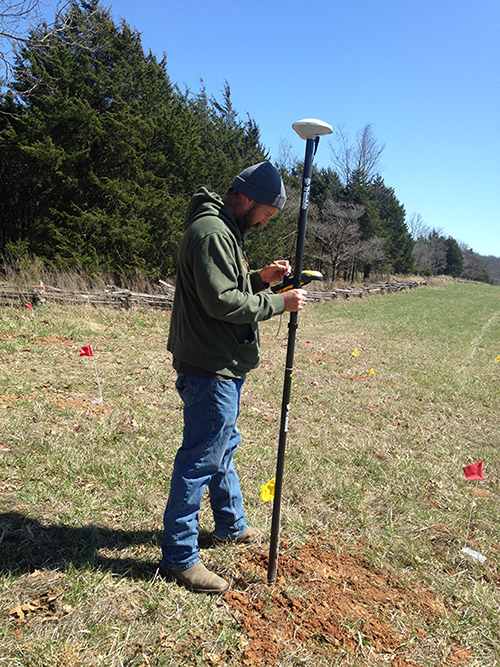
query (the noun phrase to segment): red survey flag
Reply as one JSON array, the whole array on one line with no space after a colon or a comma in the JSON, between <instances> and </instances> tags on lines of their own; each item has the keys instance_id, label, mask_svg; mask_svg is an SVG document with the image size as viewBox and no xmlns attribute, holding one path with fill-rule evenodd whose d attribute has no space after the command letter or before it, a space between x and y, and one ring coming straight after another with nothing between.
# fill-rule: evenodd
<instances>
[{"instance_id":1,"label":"red survey flag","mask_svg":"<svg viewBox=\"0 0 500 667\"><path fill-rule=\"evenodd\" d=\"M89 345L81 348L79 351L80 356L86 356L93 357L93 353L90 345Z\"/></svg>"},{"instance_id":2,"label":"red survey flag","mask_svg":"<svg viewBox=\"0 0 500 667\"><path fill-rule=\"evenodd\" d=\"M27 302L26 304L25 302L25 308L30 309L32 309L32 304L31 302Z\"/></svg>"},{"instance_id":3,"label":"red survey flag","mask_svg":"<svg viewBox=\"0 0 500 667\"><path fill-rule=\"evenodd\" d=\"M469 480L483 479L482 462L483 461L479 461L475 463L468 466L463 467L463 469L466 479Z\"/></svg>"}]
</instances>

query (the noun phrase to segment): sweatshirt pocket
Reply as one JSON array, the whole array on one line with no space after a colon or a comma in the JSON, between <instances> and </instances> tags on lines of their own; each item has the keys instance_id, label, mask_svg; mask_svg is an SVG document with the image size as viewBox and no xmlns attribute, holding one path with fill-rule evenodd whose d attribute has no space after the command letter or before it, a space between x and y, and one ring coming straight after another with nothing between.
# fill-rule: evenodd
<instances>
[{"instance_id":1,"label":"sweatshirt pocket","mask_svg":"<svg viewBox=\"0 0 500 667\"><path fill-rule=\"evenodd\" d=\"M260 361L260 354L257 333L253 328L249 328L245 338L244 338L242 343L238 344L233 351L233 363L236 367L245 372L258 366Z\"/></svg>"}]
</instances>

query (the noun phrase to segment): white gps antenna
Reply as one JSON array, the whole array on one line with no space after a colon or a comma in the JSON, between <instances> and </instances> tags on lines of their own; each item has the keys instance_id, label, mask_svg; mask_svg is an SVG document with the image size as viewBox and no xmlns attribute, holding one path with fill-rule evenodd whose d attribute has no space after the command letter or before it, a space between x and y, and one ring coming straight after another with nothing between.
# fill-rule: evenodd
<instances>
[{"instance_id":1,"label":"white gps antenna","mask_svg":"<svg viewBox=\"0 0 500 667\"><path fill-rule=\"evenodd\" d=\"M331 125L321 120L309 118L311 119L303 119L292 124L292 128L296 131L300 138L306 140L315 138L315 137L333 133L333 129Z\"/></svg>"}]
</instances>

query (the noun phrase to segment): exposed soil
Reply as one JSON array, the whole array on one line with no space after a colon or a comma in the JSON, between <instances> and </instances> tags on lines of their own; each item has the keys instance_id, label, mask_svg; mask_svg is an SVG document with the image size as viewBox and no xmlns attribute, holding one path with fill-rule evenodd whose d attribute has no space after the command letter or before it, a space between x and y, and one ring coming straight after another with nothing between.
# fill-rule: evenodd
<instances>
[{"instance_id":1,"label":"exposed soil","mask_svg":"<svg viewBox=\"0 0 500 667\"><path fill-rule=\"evenodd\" d=\"M70 337L64 337L52 335L49 335L42 338L38 336L35 340L35 345L70 345L75 346L78 344Z\"/></svg>"},{"instance_id":2,"label":"exposed soil","mask_svg":"<svg viewBox=\"0 0 500 667\"><path fill-rule=\"evenodd\" d=\"M282 548L279 559L278 579L263 598L261 587L251 587L250 583L267 580L267 554L250 553L242 558L239 564L241 576L223 598L235 612L235 620L248 639L243 651L242 664L254 666L277 665L286 655L306 653L316 656L320 664L337 664L336 660L348 655L362 665L389 664L395 667L420 667L424 664L419 646L426 642L427 627L449 613L441 599L430 590L418 586L406 587L397 582L390 573L369 563L365 554L339 552L319 541L299 547ZM471 653L462 646L451 646L440 655L439 664L454 666L465 665Z\"/></svg>"},{"instance_id":3,"label":"exposed soil","mask_svg":"<svg viewBox=\"0 0 500 667\"><path fill-rule=\"evenodd\" d=\"M61 409L69 408L79 410L84 410L88 413L100 413L109 412L113 406L109 400L105 403L93 404L91 398L83 398L67 396L49 395L45 394L44 398L47 402ZM40 398L40 392L46 389L41 386L36 393L24 394L0 395L0 408L9 408L14 407L17 402L25 400L31 402Z\"/></svg>"}]
</instances>

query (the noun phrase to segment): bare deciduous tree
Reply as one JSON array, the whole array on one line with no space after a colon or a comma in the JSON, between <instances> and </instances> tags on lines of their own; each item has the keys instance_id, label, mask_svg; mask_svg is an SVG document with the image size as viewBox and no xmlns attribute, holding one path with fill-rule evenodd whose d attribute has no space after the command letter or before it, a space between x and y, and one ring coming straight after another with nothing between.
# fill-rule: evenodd
<instances>
[{"instance_id":1,"label":"bare deciduous tree","mask_svg":"<svg viewBox=\"0 0 500 667\"><path fill-rule=\"evenodd\" d=\"M440 234L439 230L432 230L427 237L421 236L414 245L413 254L416 266L420 269L430 269L432 275L439 275L445 271L447 264L447 255L446 238Z\"/></svg>"},{"instance_id":2,"label":"bare deciduous tree","mask_svg":"<svg viewBox=\"0 0 500 667\"><path fill-rule=\"evenodd\" d=\"M23 41L23 35L26 30L26 26L30 24L34 20L40 20L40 0L11 0L11 2L3 2L0 6L0 38L17 41Z\"/></svg>"},{"instance_id":3,"label":"bare deciduous tree","mask_svg":"<svg viewBox=\"0 0 500 667\"><path fill-rule=\"evenodd\" d=\"M362 240L360 227L358 221L365 211L364 206L346 202L340 202L327 198L321 207L313 206L310 227L321 247L320 261L331 265L331 276L333 281L343 275L345 279L354 280L356 271L361 270L364 264L375 266L379 265L386 260L386 253L384 249L384 238L374 237Z\"/></svg>"},{"instance_id":4,"label":"bare deciduous tree","mask_svg":"<svg viewBox=\"0 0 500 667\"><path fill-rule=\"evenodd\" d=\"M281 138L278 147L278 153L276 161L276 166L281 169L289 173L291 173L298 163L299 159L293 151L291 142L287 139Z\"/></svg>"},{"instance_id":5,"label":"bare deciduous tree","mask_svg":"<svg viewBox=\"0 0 500 667\"><path fill-rule=\"evenodd\" d=\"M1 0L0 5L0 63L3 70L4 81L8 82L11 76L15 54L19 47L26 43L30 32L37 30L45 22L50 32L50 28L44 18L44 12L45 6L42 0ZM57 3L55 19L71 4L71 0L61 0Z\"/></svg>"},{"instance_id":6,"label":"bare deciduous tree","mask_svg":"<svg viewBox=\"0 0 500 667\"><path fill-rule=\"evenodd\" d=\"M363 129L357 132L355 144L352 144L343 127L337 127L335 135L337 143L330 143L333 164L343 184L348 186L354 173L360 173L366 182L370 181L380 172L380 157L385 147L374 137L371 124L366 124Z\"/></svg>"},{"instance_id":7,"label":"bare deciduous tree","mask_svg":"<svg viewBox=\"0 0 500 667\"><path fill-rule=\"evenodd\" d=\"M359 261L376 267L387 260L387 254L384 249L385 239L378 237L373 237L363 241L362 244L359 257Z\"/></svg>"},{"instance_id":8,"label":"bare deciduous tree","mask_svg":"<svg viewBox=\"0 0 500 667\"><path fill-rule=\"evenodd\" d=\"M312 210L314 214L311 219L310 226L321 246L321 259L329 263L332 268L332 279L337 278L340 270L345 266L351 263L359 256L362 245L360 229L357 221L364 211L364 207L354 204L334 201L329 197L321 207L313 206Z\"/></svg>"},{"instance_id":9,"label":"bare deciduous tree","mask_svg":"<svg viewBox=\"0 0 500 667\"><path fill-rule=\"evenodd\" d=\"M428 238L432 230L429 226L424 223L422 216L418 213L414 212L408 219L407 224L408 229L412 238L416 241L422 238Z\"/></svg>"}]
</instances>

